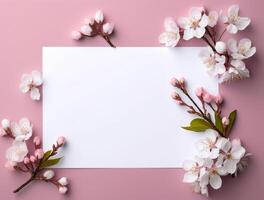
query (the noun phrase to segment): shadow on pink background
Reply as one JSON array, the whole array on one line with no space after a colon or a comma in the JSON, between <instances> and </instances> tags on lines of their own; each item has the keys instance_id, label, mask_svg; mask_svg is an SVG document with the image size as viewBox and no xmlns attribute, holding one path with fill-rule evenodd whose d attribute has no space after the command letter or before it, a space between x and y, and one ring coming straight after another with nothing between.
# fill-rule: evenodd
<instances>
[{"instance_id":1,"label":"shadow on pink background","mask_svg":"<svg viewBox=\"0 0 264 200\"><path fill-rule=\"evenodd\" d=\"M264 139L263 124L264 108L263 104L264 96L264 72L262 56L264 52L263 41L264 32L263 15L263 0L242 0L238 1L218 0L139 0L135 1L115 0L29 0L25 1L17 0L0 0L0 50L1 54L0 59L0 119L5 118L16 120L26 116L33 122L35 134L42 135L42 109L41 102L32 102L28 95L24 95L18 91L19 81L22 73L37 69L41 70L42 56L42 46L106 46L105 42L100 39L87 40L80 42L71 41L70 33L81 25L83 18L92 14L99 8L103 10L110 22L116 23L116 32L113 42L118 46L159 46L158 36L163 29L163 21L166 16L172 16L176 18L186 15L189 7L203 5L210 9L225 10L230 4L238 3L241 8L241 15L249 16L252 20L252 24L248 30L239 34L239 37L250 37L257 48L257 54L248 65L252 73L252 78L247 80L225 85L221 87L222 94L228 101L225 107L227 111L235 108L239 109L237 125L232 136L241 138L249 151L254 155L249 168L235 180L231 178L224 178L224 186L219 190L211 193L211 199L220 200L248 200L263 199L264 191L264 158L263 151ZM12 194L12 190L27 179L26 175L8 171L4 168L5 158L5 150L10 145L10 141L0 137L0 200L24 199L23 200L43 199L104 200L146 200L205 199L193 193L190 186L182 183L183 170L177 169L70 169L60 170L59 175L67 175L71 182L71 190L68 196L61 196L52 185L41 183L32 184L22 192L16 195ZM195 41L192 45L202 45Z\"/></svg>"}]
</instances>

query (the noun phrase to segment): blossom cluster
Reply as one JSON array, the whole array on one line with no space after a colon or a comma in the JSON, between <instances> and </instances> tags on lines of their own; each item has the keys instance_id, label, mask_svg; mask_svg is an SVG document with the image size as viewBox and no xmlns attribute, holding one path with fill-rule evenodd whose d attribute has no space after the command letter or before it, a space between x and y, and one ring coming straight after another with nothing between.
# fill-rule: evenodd
<instances>
[{"instance_id":1,"label":"blossom cluster","mask_svg":"<svg viewBox=\"0 0 264 200\"><path fill-rule=\"evenodd\" d=\"M177 78L173 77L170 82L173 87L178 91L174 91L171 96L174 101L179 105L187 108L187 112L198 117L192 120L189 125L181 128L189 131L198 132L207 132L207 136L199 141L197 144L197 148L199 153L194 160L188 160L183 163L183 167L186 172L182 181L193 185L195 192L208 196L208 186L210 186L214 189L219 189L222 185L222 181L221 177L229 175L235 176L247 166L247 160L249 155L241 144L239 139L230 140L229 137L235 121L237 111L235 110L230 113L228 117L222 115L222 111L223 99L221 95L213 95L204 88L199 86L195 91L195 94L198 101L190 95L187 89L185 79L183 78Z\"/></svg>"},{"instance_id":2,"label":"blossom cluster","mask_svg":"<svg viewBox=\"0 0 264 200\"><path fill-rule=\"evenodd\" d=\"M65 138L61 136L57 140L56 144L54 144L51 150L44 152L41 146L41 140L37 135L32 139L33 133L33 126L27 118L23 118L18 121L20 122L11 121L7 119L3 119L1 122L2 127L0 130L0 135L4 137L8 137L14 140L11 147L7 148L6 155L7 161L5 167L10 170L14 170L30 174L30 178L23 184L15 190L13 192L15 193L19 191L31 182L37 180L48 182L54 184L58 189L60 193L65 194L68 189L68 181L66 177L63 177L59 179L55 179L55 172L51 169L44 171L47 167L53 166L59 162L61 158L53 158L57 153L60 148L63 147L66 142ZM34 146L34 151L30 152L29 146Z\"/></svg>"},{"instance_id":3,"label":"blossom cluster","mask_svg":"<svg viewBox=\"0 0 264 200\"><path fill-rule=\"evenodd\" d=\"M111 47L115 47L110 40L109 36L111 35L114 29L114 24L110 23L104 23L104 15L102 11L100 10L98 10L95 14L94 18L85 18L84 21L84 25L80 27L80 30L78 31L76 30L72 32L72 38L75 40L79 40L84 37L86 36L89 37L100 36L107 41L107 42Z\"/></svg>"},{"instance_id":4,"label":"blossom cluster","mask_svg":"<svg viewBox=\"0 0 264 200\"><path fill-rule=\"evenodd\" d=\"M241 79L248 78L250 75L249 71L246 66L245 61L256 53L256 48L252 47L252 43L250 39L244 38L239 41L232 38L226 41L221 40L225 32L232 34L236 34L239 31L245 30L251 22L250 18L246 17L241 17L239 14L239 6L237 5L230 6L226 16L221 12L212 11L208 12L204 7L195 7L190 9L188 17L180 17L178 20L178 24L170 17L165 19L164 24L165 32L162 33L159 38L160 43L168 47L175 47L181 38L185 40L189 40L193 38L203 39L209 46L201 52L200 56L207 70L210 75L218 77L220 83ZM218 37L217 32L216 26L220 20L222 21L225 27Z\"/></svg>"},{"instance_id":5,"label":"blossom cluster","mask_svg":"<svg viewBox=\"0 0 264 200\"><path fill-rule=\"evenodd\" d=\"M21 92L24 93L30 92L30 96L32 100L40 100L40 91L39 89L43 82L42 78L41 73L35 70L36 71L32 71L31 74L23 74L21 78L21 82L19 87Z\"/></svg>"},{"instance_id":6,"label":"blossom cluster","mask_svg":"<svg viewBox=\"0 0 264 200\"><path fill-rule=\"evenodd\" d=\"M184 175L183 182L192 184L195 192L208 196L208 186L214 189L219 189L222 185L222 176L233 175L244 169L248 154L246 154L246 150L241 144L240 139L233 139L231 142L229 139L219 136L217 132L213 131L204 139L200 140L197 144L197 148L200 154L196 156L194 160L188 160L183 163L183 167L186 172Z\"/></svg>"}]
</instances>

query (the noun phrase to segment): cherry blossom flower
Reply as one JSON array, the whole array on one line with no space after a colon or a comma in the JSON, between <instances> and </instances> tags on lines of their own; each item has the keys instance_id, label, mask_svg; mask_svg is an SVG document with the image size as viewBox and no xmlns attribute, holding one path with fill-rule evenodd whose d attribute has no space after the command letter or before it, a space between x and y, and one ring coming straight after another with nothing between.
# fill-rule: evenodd
<instances>
[{"instance_id":1,"label":"cherry blossom flower","mask_svg":"<svg viewBox=\"0 0 264 200\"><path fill-rule=\"evenodd\" d=\"M208 73L214 76L223 74L226 70L225 65L225 56L214 53L214 51L209 47L201 51L199 55L202 59L204 64L206 65Z\"/></svg>"},{"instance_id":2,"label":"cherry blossom flower","mask_svg":"<svg viewBox=\"0 0 264 200\"><path fill-rule=\"evenodd\" d=\"M232 60L230 63L231 65L227 71L220 76L219 81L220 83L227 82L233 80L240 80L246 78L248 78L250 75L249 71L246 67L244 62L240 60Z\"/></svg>"},{"instance_id":3,"label":"cherry blossom flower","mask_svg":"<svg viewBox=\"0 0 264 200\"><path fill-rule=\"evenodd\" d=\"M215 146L216 144L217 139L218 135L215 131L208 131L209 133L206 137L206 138L200 140L197 144L197 149L198 149L200 153L199 157L200 155L203 158L209 158L214 159L218 157L219 155L219 149Z\"/></svg>"},{"instance_id":4,"label":"cherry blossom flower","mask_svg":"<svg viewBox=\"0 0 264 200\"><path fill-rule=\"evenodd\" d=\"M251 21L250 18L246 17L240 17L239 14L239 6L237 5L233 5L229 7L227 16L223 16L222 18L223 22L227 24L226 30L230 33L232 34L236 34L239 31L243 30L249 25Z\"/></svg>"},{"instance_id":5,"label":"cherry blossom flower","mask_svg":"<svg viewBox=\"0 0 264 200\"><path fill-rule=\"evenodd\" d=\"M11 122L11 128L13 136L17 139L15 140L28 140L32 135L32 130L33 126L27 118L24 118L20 119L19 123L13 122Z\"/></svg>"},{"instance_id":6,"label":"cherry blossom flower","mask_svg":"<svg viewBox=\"0 0 264 200\"><path fill-rule=\"evenodd\" d=\"M7 149L6 153L6 157L8 161L15 162L21 162L25 159L24 158L28 153L28 149L26 143L23 141L19 141L15 140L10 148Z\"/></svg>"},{"instance_id":7,"label":"cherry blossom flower","mask_svg":"<svg viewBox=\"0 0 264 200\"><path fill-rule=\"evenodd\" d=\"M178 22L180 27L184 29L184 33L183 38L185 40L189 40L195 37L198 38L202 38L204 35L206 30L205 29L205 28L208 24L208 16L205 14L203 9L199 8L191 8L189 12L189 17L183 17L179 18Z\"/></svg>"},{"instance_id":8,"label":"cherry blossom flower","mask_svg":"<svg viewBox=\"0 0 264 200\"><path fill-rule=\"evenodd\" d=\"M231 55L234 59L243 60L241 59L246 59L252 56L256 53L256 47L251 47L252 44L250 40L246 38L242 39L241 39L237 45L237 41L233 39L230 39L227 44L228 44L228 49L230 50L231 54Z\"/></svg>"},{"instance_id":9,"label":"cherry blossom flower","mask_svg":"<svg viewBox=\"0 0 264 200\"><path fill-rule=\"evenodd\" d=\"M165 32L162 33L159 37L159 42L167 47L175 47L178 43L180 39L179 27L177 25L173 19L169 17L165 19L164 24Z\"/></svg>"},{"instance_id":10,"label":"cherry blossom flower","mask_svg":"<svg viewBox=\"0 0 264 200\"><path fill-rule=\"evenodd\" d=\"M32 100L40 100L40 93L39 88L42 84L42 78L40 72L36 71L32 71L31 74L23 74L21 78L20 89L21 92L24 93L30 92L30 96Z\"/></svg>"}]
</instances>

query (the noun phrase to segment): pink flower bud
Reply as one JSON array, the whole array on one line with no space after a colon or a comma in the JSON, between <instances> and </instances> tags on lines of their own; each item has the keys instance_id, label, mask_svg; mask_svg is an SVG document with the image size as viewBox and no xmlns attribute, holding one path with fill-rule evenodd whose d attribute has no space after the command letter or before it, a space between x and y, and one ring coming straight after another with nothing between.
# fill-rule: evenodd
<instances>
[{"instance_id":1,"label":"pink flower bud","mask_svg":"<svg viewBox=\"0 0 264 200\"><path fill-rule=\"evenodd\" d=\"M197 89L196 87L195 93L197 97L201 97L203 94L204 89L202 87L198 87Z\"/></svg>"},{"instance_id":2,"label":"pink flower bud","mask_svg":"<svg viewBox=\"0 0 264 200\"><path fill-rule=\"evenodd\" d=\"M58 182L59 183L64 186L68 185L68 179L65 177L63 177L59 179Z\"/></svg>"},{"instance_id":3,"label":"pink flower bud","mask_svg":"<svg viewBox=\"0 0 264 200\"><path fill-rule=\"evenodd\" d=\"M64 186L60 187L59 188L59 193L64 194L67 192L68 188Z\"/></svg>"},{"instance_id":4,"label":"pink flower bud","mask_svg":"<svg viewBox=\"0 0 264 200\"><path fill-rule=\"evenodd\" d=\"M27 157L25 157L24 160L24 164L29 164L30 163L30 159Z\"/></svg>"},{"instance_id":5,"label":"pink flower bud","mask_svg":"<svg viewBox=\"0 0 264 200\"><path fill-rule=\"evenodd\" d=\"M7 133L2 127L0 130L0 136L4 136L8 134Z\"/></svg>"},{"instance_id":6,"label":"pink flower bud","mask_svg":"<svg viewBox=\"0 0 264 200\"><path fill-rule=\"evenodd\" d=\"M223 98L219 95L218 95L214 97L214 99L217 104L221 104L223 102Z\"/></svg>"},{"instance_id":7,"label":"pink flower bud","mask_svg":"<svg viewBox=\"0 0 264 200\"><path fill-rule=\"evenodd\" d=\"M42 159L44 155L44 151L41 149L36 149L34 153L35 157L38 159Z\"/></svg>"},{"instance_id":8,"label":"pink flower bud","mask_svg":"<svg viewBox=\"0 0 264 200\"><path fill-rule=\"evenodd\" d=\"M178 100L179 98L179 94L176 92L172 92L171 94L171 98L175 100Z\"/></svg>"},{"instance_id":9,"label":"pink flower bud","mask_svg":"<svg viewBox=\"0 0 264 200\"><path fill-rule=\"evenodd\" d=\"M202 97L204 102L209 103L211 103L213 99L213 96L207 92L205 93L204 93ZM204 90L204 92L205 92L205 91Z\"/></svg>"},{"instance_id":10,"label":"pink flower bud","mask_svg":"<svg viewBox=\"0 0 264 200\"><path fill-rule=\"evenodd\" d=\"M39 146L41 142L40 138L37 136L35 136L33 140L33 142L35 146Z\"/></svg>"},{"instance_id":11,"label":"pink flower bud","mask_svg":"<svg viewBox=\"0 0 264 200\"><path fill-rule=\"evenodd\" d=\"M9 170L13 171L15 166L17 165L17 163L12 161L7 161L5 164L5 168L7 168Z\"/></svg>"},{"instance_id":12,"label":"pink flower bud","mask_svg":"<svg viewBox=\"0 0 264 200\"><path fill-rule=\"evenodd\" d=\"M229 125L229 121L230 122L228 118L227 117L223 117L222 120L222 124L225 126Z\"/></svg>"},{"instance_id":13,"label":"pink flower bud","mask_svg":"<svg viewBox=\"0 0 264 200\"><path fill-rule=\"evenodd\" d=\"M182 85L186 84L185 83L185 79L183 77L179 77L181 78L178 78L178 82Z\"/></svg>"},{"instance_id":14,"label":"pink flower bud","mask_svg":"<svg viewBox=\"0 0 264 200\"><path fill-rule=\"evenodd\" d=\"M80 40L82 38L82 34L78 31L73 31L72 34L72 39L76 40Z\"/></svg>"},{"instance_id":15,"label":"pink flower bud","mask_svg":"<svg viewBox=\"0 0 264 200\"><path fill-rule=\"evenodd\" d=\"M183 105L183 104L182 100L175 100L175 102L179 105Z\"/></svg>"},{"instance_id":16,"label":"pink flower bud","mask_svg":"<svg viewBox=\"0 0 264 200\"><path fill-rule=\"evenodd\" d=\"M84 25L80 28L80 32L85 35L90 36L92 32L92 28L88 25Z\"/></svg>"},{"instance_id":17,"label":"pink flower bud","mask_svg":"<svg viewBox=\"0 0 264 200\"><path fill-rule=\"evenodd\" d=\"M65 137L61 136L57 139L57 143L59 146L63 146L66 142L66 141Z\"/></svg>"},{"instance_id":18,"label":"pink flower bud","mask_svg":"<svg viewBox=\"0 0 264 200\"><path fill-rule=\"evenodd\" d=\"M36 162L36 157L32 155L30 156L30 160L32 163Z\"/></svg>"},{"instance_id":19,"label":"pink flower bud","mask_svg":"<svg viewBox=\"0 0 264 200\"><path fill-rule=\"evenodd\" d=\"M1 122L2 127L5 131L6 130L10 128L10 121L7 119L3 119Z\"/></svg>"},{"instance_id":20,"label":"pink flower bud","mask_svg":"<svg viewBox=\"0 0 264 200\"><path fill-rule=\"evenodd\" d=\"M178 80L174 77L172 79L171 77L170 83L173 87L177 87Z\"/></svg>"}]
</instances>

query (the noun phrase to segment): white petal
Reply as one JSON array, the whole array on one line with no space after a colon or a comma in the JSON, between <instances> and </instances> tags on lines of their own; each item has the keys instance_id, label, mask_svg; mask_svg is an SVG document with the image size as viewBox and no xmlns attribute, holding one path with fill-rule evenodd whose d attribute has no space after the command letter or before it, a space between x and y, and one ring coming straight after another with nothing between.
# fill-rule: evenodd
<instances>
[{"instance_id":1,"label":"white petal","mask_svg":"<svg viewBox=\"0 0 264 200\"><path fill-rule=\"evenodd\" d=\"M192 29L186 29L185 31L184 29L184 34L183 39L185 40L189 40L193 38L195 33L194 34L194 30Z\"/></svg>"},{"instance_id":2,"label":"white petal","mask_svg":"<svg viewBox=\"0 0 264 200\"><path fill-rule=\"evenodd\" d=\"M231 80L231 76L229 72L226 72L220 76L218 80L220 82L218 83L223 83Z\"/></svg>"},{"instance_id":3,"label":"white petal","mask_svg":"<svg viewBox=\"0 0 264 200\"><path fill-rule=\"evenodd\" d=\"M238 51L237 42L235 39L229 39L227 43L228 48L232 53L236 53Z\"/></svg>"},{"instance_id":4,"label":"white petal","mask_svg":"<svg viewBox=\"0 0 264 200\"><path fill-rule=\"evenodd\" d=\"M244 38L240 40L238 45L238 49L240 49L249 50L251 46L251 42L250 39L246 38Z\"/></svg>"},{"instance_id":5,"label":"white petal","mask_svg":"<svg viewBox=\"0 0 264 200\"><path fill-rule=\"evenodd\" d=\"M243 61L239 60L232 60L231 63L231 65L237 69L243 70L244 68L245 70L245 63Z\"/></svg>"},{"instance_id":6,"label":"white petal","mask_svg":"<svg viewBox=\"0 0 264 200\"><path fill-rule=\"evenodd\" d=\"M239 6L237 5L233 5L229 7L228 10L228 17L238 16L239 10Z\"/></svg>"},{"instance_id":7,"label":"white petal","mask_svg":"<svg viewBox=\"0 0 264 200\"><path fill-rule=\"evenodd\" d=\"M239 30L243 30L250 24L251 20L249 18L245 17L239 17L238 22L237 20L236 25L238 29Z\"/></svg>"},{"instance_id":8,"label":"white petal","mask_svg":"<svg viewBox=\"0 0 264 200\"><path fill-rule=\"evenodd\" d=\"M214 147L211 151L210 156L211 159L216 159L219 155L219 149L215 148Z\"/></svg>"},{"instance_id":9,"label":"white petal","mask_svg":"<svg viewBox=\"0 0 264 200\"><path fill-rule=\"evenodd\" d=\"M206 27L208 24L209 19L207 15L204 14L202 17L200 23L199 21L199 26L204 27Z\"/></svg>"},{"instance_id":10,"label":"white petal","mask_svg":"<svg viewBox=\"0 0 264 200\"><path fill-rule=\"evenodd\" d=\"M94 18L97 23L99 23L103 22L104 18L103 12L100 10L99 10L95 13L95 17Z\"/></svg>"},{"instance_id":11,"label":"white petal","mask_svg":"<svg viewBox=\"0 0 264 200\"><path fill-rule=\"evenodd\" d=\"M198 173L194 173L190 171L188 173L187 171L184 175L183 182L186 183L195 183L193 182L197 181L198 177Z\"/></svg>"},{"instance_id":12,"label":"white petal","mask_svg":"<svg viewBox=\"0 0 264 200\"><path fill-rule=\"evenodd\" d=\"M207 186L209 182L209 173L203 168L200 173L200 178L199 179L201 188L202 187Z\"/></svg>"},{"instance_id":13,"label":"white petal","mask_svg":"<svg viewBox=\"0 0 264 200\"><path fill-rule=\"evenodd\" d=\"M162 33L159 37L159 41L160 43L165 45L167 47L175 47L177 45L180 38L180 35L172 32L166 32Z\"/></svg>"},{"instance_id":14,"label":"white petal","mask_svg":"<svg viewBox=\"0 0 264 200\"><path fill-rule=\"evenodd\" d=\"M40 100L40 93L38 88L32 88L30 92L31 99L34 100Z\"/></svg>"},{"instance_id":15,"label":"white petal","mask_svg":"<svg viewBox=\"0 0 264 200\"><path fill-rule=\"evenodd\" d=\"M42 80L41 73L37 71L32 71L31 75L32 73L33 84L36 86L40 86L42 84Z\"/></svg>"},{"instance_id":16,"label":"white petal","mask_svg":"<svg viewBox=\"0 0 264 200\"><path fill-rule=\"evenodd\" d=\"M30 121L26 118L22 118L21 120L20 118L19 125L21 128L26 128L30 127Z\"/></svg>"},{"instance_id":17,"label":"white petal","mask_svg":"<svg viewBox=\"0 0 264 200\"><path fill-rule=\"evenodd\" d=\"M202 38L204 36L205 32L205 28L203 27L197 27L194 31L194 36L197 38Z\"/></svg>"},{"instance_id":18,"label":"white petal","mask_svg":"<svg viewBox=\"0 0 264 200\"><path fill-rule=\"evenodd\" d=\"M195 161L187 160L183 162L183 169L187 171L191 170L193 166L194 167L196 165Z\"/></svg>"},{"instance_id":19,"label":"white petal","mask_svg":"<svg viewBox=\"0 0 264 200\"><path fill-rule=\"evenodd\" d=\"M210 185L213 187L211 188L218 189L222 186L222 181L220 176L216 174L210 176L210 181L209 179Z\"/></svg>"},{"instance_id":20,"label":"white petal","mask_svg":"<svg viewBox=\"0 0 264 200\"><path fill-rule=\"evenodd\" d=\"M233 148L231 150L232 158L235 159L239 160L244 156L246 151L244 147L240 146L233 146Z\"/></svg>"},{"instance_id":21,"label":"white petal","mask_svg":"<svg viewBox=\"0 0 264 200\"><path fill-rule=\"evenodd\" d=\"M189 16L196 20L200 20L201 18L201 9L197 7L193 7L191 8L190 8L189 12Z\"/></svg>"},{"instance_id":22,"label":"white petal","mask_svg":"<svg viewBox=\"0 0 264 200\"><path fill-rule=\"evenodd\" d=\"M231 174L235 173L235 172L237 168L237 162L233 160L226 160L224 163L224 167L227 172Z\"/></svg>"},{"instance_id":23,"label":"white petal","mask_svg":"<svg viewBox=\"0 0 264 200\"><path fill-rule=\"evenodd\" d=\"M181 17L178 19L178 23L181 28L185 29L189 29L190 25L189 23L189 19L185 17Z\"/></svg>"},{"instance_id":24,"label":"white petal","mask_svg":"<svg viewBox=\"0 0 264 200\"><path fill-rule=\"evenodd\" d=\"M11 122L10 129L11 127L11 131L14 137L16 137L20 135L21 133L20 126L15 122Z\"/></svg>"},{"instance_id":25,"label":"white petal","mask_svg":"<svg viewBox=\"0 0 264 200\"><path fill-rule=\"evenodd\" d=\"M208 24L210 27L214 27L217 23L218 19L218 13L215 11L210 11L208 17Z\"/></svg>"},{"instance_id":26,"label":"white petal","mask_svg":"<svg viewBox=\"0 0 264 200\"><path fill-rule=\"evenodd\" d=\"M229 24L226 28L228 32L232 34L236 34L238 31L238 30L237 26L233 25L234 24Z\"/></svg>"},{"instance_id":27,"label":"white petal","mask_svg":"<svg viewBox=\"0 0 264 200\"><path fill-rule=\"evenodd\" d=\"M92 27L91 29L90 25L84 25L80 28L80 32L85 35L90 36L92 32Z\"/></svg>"},{"instance_id":28,"label":"white petal","mask_svg":"<svg viewBox=\"0 0 264 200\"><path fill-rule=\"evenodd\" d=\"M29 91L30 90L30 86L27 84L21 83L19 87L20 91L23 93L25 93Z\"/></svg>"},{"instance_id":29,"label":"white petal","mask_svg":"<svg viewBox=\"0 0 264 200\"><path fill-rule=\"evenodd\" d=\"M256 53L256 47L253 47L249 49L245 54L246 58L248 58L252 56Z\"/></svg>"},{"instance_id":30,"label":"white petal","mask_svg":"<svg viewBox=\"0 0 264 200\"><path fill-rule=\"evenodd\" d=\"M216 145L216 146L225 152L228 152L230 150L231 146L231 142L227 139L223 137L222 137L218 139Z\"/></svg>"},{"instance_id":31,"label":"white petal","mask_svg":"<svg viewBox=\"0 0 264 200\"><path fill-rule=\"evenodd\" d=\"M179 31L179 29L177 25L173 19L174 18L169 17L165 19L164 23L164 27L166 31L167 32L171 32L178 33Z\"/></svg>"}]
</instances>

